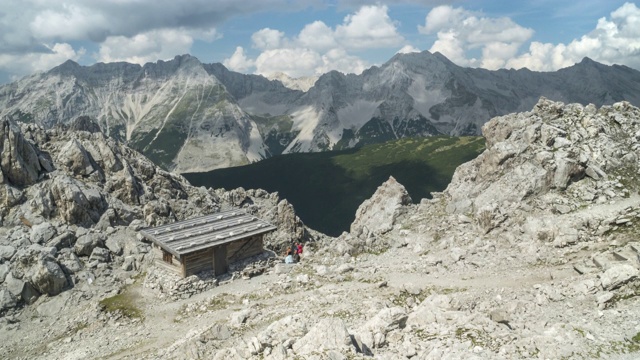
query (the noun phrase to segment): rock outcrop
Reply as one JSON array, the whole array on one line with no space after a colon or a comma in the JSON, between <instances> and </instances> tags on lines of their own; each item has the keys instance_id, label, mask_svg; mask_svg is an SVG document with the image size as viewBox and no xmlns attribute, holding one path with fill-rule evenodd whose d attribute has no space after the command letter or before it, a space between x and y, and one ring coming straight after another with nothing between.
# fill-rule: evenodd
<instances>
[{"instance_id":1,"label":"rock outcrop","mask_svg":"<svg viewBox=\"0 0 640 360\"><path fill-rule=\"evenodd\" d=\"M351 225L350 232L352 236L363 238L382 234L391 230L397 218L405 210L405 206L410 205L412 200L405 188L392 177L379 187L370 199L364 201L357 210L355 219Z\"/></svg>"}]
</instances>

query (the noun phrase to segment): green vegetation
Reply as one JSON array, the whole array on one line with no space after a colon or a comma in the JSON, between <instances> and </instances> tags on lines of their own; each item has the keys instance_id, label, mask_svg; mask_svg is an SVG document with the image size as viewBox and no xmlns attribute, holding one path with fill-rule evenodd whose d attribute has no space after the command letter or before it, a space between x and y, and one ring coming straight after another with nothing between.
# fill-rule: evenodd
<instances>
[{"instance_id":1,"label":"green vegetation","mask_svg":"<svg viewBox=\"0 0 640 360\"><path fill-rule=\"evenodd\" d=\"M139 296L128 288L125 288L118 294L114 296L103 299L99 303L104 311L113 313L118 312L122 314L122 315L131 319L143 319L143 312L137 305Z\"/></svg>"},{"instance_id":2,"label":"green vegetation","mask_svg":"<svg viewBox=\"0 0 640 360\"><path fill-rule=\"evenodd\" d=\"M296 212L306 224L312 228L334 236L348 230L359 205L371 196L379 186L391 176L404 185L414 201L418 202L423 198L429 198L431 192L444 190L458 165L473 159L484 150L484 139L480 137L430 137L426 138L405 138L384 143L368 145L357 149L316 153L292 154L274 157L251 165L217 170L205 173L191 173L183 174L193 185L231 189L239 187L250 188L261 188L271 192L276 191L294 205Z\"/></svg>"}]
</instances>

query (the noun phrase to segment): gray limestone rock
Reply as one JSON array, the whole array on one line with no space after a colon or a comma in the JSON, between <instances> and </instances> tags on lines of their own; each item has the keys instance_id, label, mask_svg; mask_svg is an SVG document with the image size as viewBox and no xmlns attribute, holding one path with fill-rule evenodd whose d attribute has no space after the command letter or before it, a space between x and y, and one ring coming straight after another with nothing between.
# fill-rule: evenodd
<instances>
[{"instance_id":1,"label":"gray limestone rock","mask_svg":"<svg viewBox=\"0 0 640 360\"><path fill-rule=\"evenodd\" d=\"M117 255L122 255L123 250L122 246L118 240L112 237L108 237L105 243L106 248L114 254Z\"/></svg>"},{"instance_id":2,"label":"gray limestone rock","mask_svg":"<svg viewBox=\"0 0 640 360\"><path fill-rule=\"evenodd\" d=\"M298 355L302 356L325 352L332 350L345 351L355 350L351 340L350 334L342 320L337 318L323 318L311 328L308 333L298 340L293 345L293 351Z\"/></svg>"},{"instance_id":3,"label":"gray limestone rock","mask_svg":"<svg viewBox=\"0 0 640 360\"><path fill-rule=\"evenodd\" d=\"M620 265L615 265L605 271L601 276L601 281L603 289L608 291L613 290L619 287L628 282L637 278L639 273L638 269L628 264L618 264Z\"/></svg>"},{"instance_id":4,"label":"gray limestone rock","mask_svg":"<svg viewBox=\"0 0 640 360\"><path fill-rule=\"evenodd\" d=\"M5 118L4 120L0 121L0 169L2 176L0 183L7 182L16 186L24 186L34 184L38 179L42 169L38 160L38 152L30 142L26 140L17 125Z\"/></svg>"},{"instance_id":5,"label":"gray limestone rock","mask_svg":"<svg viewBox=\"0 0 640 360\"><path fill-rule=\"evenodd\" d=\"M16 251L15 247L8 245L0 245L0 258L6 260L11 260L11 259L16 252Z\"/></svg>"},{"instance_id":6,"label":"gray limestone rock","mask_svg":"<svg viewBox=\"0 0 640 360\"><path fill-rule=\"evenodd\" d=\"M44 244L56 236L57 232L56 228L48 222L44 222L33 226L32 225L30 237L32 243Z\"/></svg>"},{"instance_id":7,"label":"gray limestone rock","mask_svg":"<svg viewBox=\"0 0 640 360\"><path fill-rule=\"evenodd\" d=\"M17 300L15 296L8 289L4 288L0 288L0 312L10 309L16 306L17 304Z\"/></svg>"},{"instance_id":8,"label":"gray limestone rock","mask_svg":"<svg viewBox=\"0 0 640 360\"><path fill-rule=\"evenodd\" d=\"M103 247L105 238L104 235L96 233L89 233L78 237L75 243L74 248L75 253L80 256L90 256L96 247Z\"/></svg>"},{"instance_id":9,"label":"gray limestone rock","mask_svg":"<svg viewBox=\"0 0 640 360\"><path fill-rule=\"evenodd\" d=\"M396 220L402 213L404 207L412 203L411 198L405 188L391 176L387 181L380 186L378 188L371 198L363 202L357 210L355 219L351 225L350 232L354 237L366 238L372 235L382 234L391 230Z\"/></svg>"},{"instance_id":10,"label":"gray limestone rock","mask_svg":"<svg viewBox=\"0 0 640 360\"><path fill-rule=\"evenodd\" d=\"M57 162L62 164L65 168L75 175L88 176L96 170L93 165L93 161L82 144L76 139L72 138L61 149L58 155Z\"/></svg>"},{"instance_id":11,"label":"gray limestone rock","mask_svg":"<svg viewBox=\"0 0 640 360\"><path fill-rule=\"evenodd\" d=\"M102 263L110 262L111 259L109 250L102 248L97 247L95 248L94 248L90 256L89 261L91 262L96 261Z\"/></svg>"},{"instance_id":12,"label":"gray limestone rock","mask_svg":"<svg viewBox=\"0 0 640 360\"><path fill-rule=\"evenodd\" d=\"M3 263L5 264L0 264L0 284L2 284L5 280L6 277L10 270L9 268L9 264Z\"/></svg>"},{"instance_id":13,"label":"gray limestone rock","mask_svg":"<svg viewBox=\"0 0 640 360\"><path fill-rule=\"evenodd\" d=\"M29 277L32 284L40 293L51 295L58 295L67 285L67 278L57 262L53 259L45 257L40 259L31 270Z\"/></svg>"}]
</instances>

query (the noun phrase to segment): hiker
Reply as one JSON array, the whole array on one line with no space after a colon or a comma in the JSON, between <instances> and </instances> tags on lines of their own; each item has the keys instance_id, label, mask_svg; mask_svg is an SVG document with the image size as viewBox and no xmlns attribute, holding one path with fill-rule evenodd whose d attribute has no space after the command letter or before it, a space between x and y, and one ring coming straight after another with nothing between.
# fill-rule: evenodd
<instances>
[{"instance_id":1,"label":"hiker","mask_svg":"<svg viewBox=\"0 0 640 360\"><path fill-rule=\"evenodd\" d=\"M285 257L293 254L292 248L290 247L288 247L285 252Z\"/></svg>"},{"instance_id":2,"label":"hiker","mask_svg":"<svg viewBox=\"0 0 640 360\"><path fill-rule=\"evenodd\" d=\"M293 249L294 249L293 254L294 263L295 262L299 262L300 258L300 256L298 252L298 248L299 244L297 243L295 243Z\"/></svg>"},{"instance_id":3,"label":"hiker","mask_svg":"<svg viewBox=\"0 0 640 360\"><path fill-rule=\"evenodd\" d=\"M297 246L296 252L298 255L302 254L303 250L303 246L302 243L298 243Z\"/></svg>"}]
</instances>

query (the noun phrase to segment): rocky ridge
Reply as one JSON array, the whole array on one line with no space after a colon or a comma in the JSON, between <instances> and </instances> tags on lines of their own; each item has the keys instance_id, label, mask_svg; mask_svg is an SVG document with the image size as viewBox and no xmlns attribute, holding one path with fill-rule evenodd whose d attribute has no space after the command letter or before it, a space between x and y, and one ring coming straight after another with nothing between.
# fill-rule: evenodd
<instances>
[{"instance_id":1,"label":"rocky ridge","mask_svg":"<svg viewBox=\"0 0 640 360\"><path fill-rule=\"evenodd\" d=\"M623 102L601 107L566 104L541 99L532 111L495 118L483 127L488 148L480 157L458 168L448 189L417 205L407 204L407 190L393 178L383 184L373 196L360 207L350 233L307 243L300 264L277 263L258 276L243 276L225 280L225 284L178 299L132 280L122 294L132 293L143 317L108 312L96 305L97 299L71 301L71 308L54 302L79 293L66 291L44 303L41 297L21 313L6 318L0 329L7 337L0 351L19 358L60 358L115 357L119 358L308 359L560 359L633 359L640 351L639 293L639 245L640 185L635 180L639 171L637 137L640 130L640 109ZM32 348L33 339L44 339L47 348ZM43 310L65 309L52 316ZM43 325L55 334L43 336Z\"/></svg>"}]
</instances>

